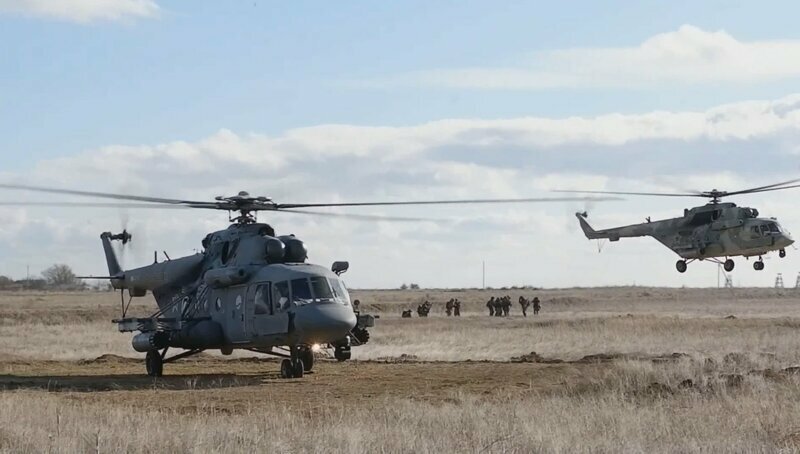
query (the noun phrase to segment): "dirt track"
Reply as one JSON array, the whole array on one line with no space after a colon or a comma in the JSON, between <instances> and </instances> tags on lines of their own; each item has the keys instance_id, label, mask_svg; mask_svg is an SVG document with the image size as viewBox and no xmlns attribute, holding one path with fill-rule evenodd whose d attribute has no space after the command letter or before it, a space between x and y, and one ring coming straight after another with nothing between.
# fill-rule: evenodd
<instances>
[{"instance_id":1,"label":"dirt track","mask_svg":"<svg viewBox=\"0 0 800 454\"><path fill-rule=\"evenodd\" d=\"M277 361L253 358L228 360L209 358L165 364L165 376L155 380L145 376L141 360L108 356L89 361L8 361L0 366L0 389L33 389L64 393L65 398L87 401L114 399L117 403L166 409L181 412L203 410L229 412L239 412L258 407L261 402L279 403L304 409L330 405L331 401L355 405L388 397L401 397L433 402L450 400L453 392L488 398L515 393L547 393L587 384L596 379L608 366L601 363L563 363L559 364L480 362L348 362L318 361L313 372L300 379L287 380L279 378Z\"/></svg>"}]
</instances>

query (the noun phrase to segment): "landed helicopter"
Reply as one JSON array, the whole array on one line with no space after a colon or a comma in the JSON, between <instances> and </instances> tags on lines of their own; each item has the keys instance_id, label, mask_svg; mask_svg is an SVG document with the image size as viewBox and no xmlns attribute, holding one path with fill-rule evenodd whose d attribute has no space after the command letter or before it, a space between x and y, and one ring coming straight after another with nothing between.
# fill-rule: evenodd
<instances>
[{"instance_id":1,"label":"landed helicopter","mask_svg":"<svg viewBox=\"0 0 800 454\"><path fill-rule=\"evenodd\" d=\"M468 204L610 200L610 197L579 197L378 202L289 204L277 203L266 197L253 197L244 191L233 197L218 197L212 202L196 201L60 189L25 185L0 184L0 188L119 200L126 203L34 202L10 202L3 205L69 206L143 208L196 208L228 211L231 224L227 229L208 234L202 241L203 251L184 257L172 259L129 270L122 270L111 241L127 244L133 237L126 229L116 235L106 231L100 236L109 272L108 276L84 278L109 280L114 289L120 290L121 318L114 320L121 332L138 332L132 339L133 349L146 354L145 363L147 374L155 377L163 375L163 365L213 348L226 356L239 349L281 357L280 375L285 378L299 378L312 369L314 363L313 346L333 349L335 358L341 362L351 358L351 347L369 342L369 328L374 326L375 317L354 310L348 291L339 276L350 268L347 261L335 261L330 268L307 263L308 253L303 241L293 235L277 235L271 225L257 222L256 215L260 211L284 212L352 217L367 220L417 220L421 219L310 211L305 209L327 207ZM129 317L127 313L133 297L144 297L148 291L152 292L159 309L148 317ZM170 347L185 350L168 357ZM127 304L123 296L126 289L129 296Z\"/></svg>"},{"instance_id":2,"label":"landed helicopter","mask_svg":"<svg viewBox=\"0 0 800 454\"><path fill-rule=\"evenodd\" d=\"M763 255L777 250L782 259L786 254L786 248L795 243L790 234L773 218L760 218L758 210L719 201L724 197L773 191L800 187L800 179L730 192L715 190L690 193L653 193L643 192L559 190L553 192L679 197L698 197L711 199L708 204L684 210L683 217L653 221L649 219L644 223L600 230L594 230L587 221L588 213L584 212L575 213L582 230L588 239L606 239L617 242L620 238L651 236L681 257L676 264L677 272L684 273L687 269L687 265L696 260L707 260L721 264L727 273L734 269L735 263L730 257L758 257L753 266L755 270L764 270Z\"/></svg>"}]
</instances>

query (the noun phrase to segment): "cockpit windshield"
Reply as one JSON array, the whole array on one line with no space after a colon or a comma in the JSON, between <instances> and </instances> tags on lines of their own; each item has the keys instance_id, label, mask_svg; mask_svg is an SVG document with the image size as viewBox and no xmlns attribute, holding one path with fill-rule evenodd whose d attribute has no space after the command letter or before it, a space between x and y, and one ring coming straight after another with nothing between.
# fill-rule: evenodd
<instances>
[{"instance_id":1,"label":"cockpit windshield","mask_svg":"<svg viewBox=\"0 0 800 454\"><path fill-rule=\"evenodd\" d=\"M767 236L782 233L780 226L775 222L768 222L760 224L751 227L752 236L754 237L763 236Z\"/></svg>"},{"instance_id":2,"label":"cockpit windshield","mask_svg":"<svg viewBox=\"0 0 800 454\"><path fill-rule=\"evenodd\" d=\"M302 278L294 279L288 282L280 282L275 285L276 290L280 293L284 292L280 289L286 289L291 288L291 305L288 302L288 298L282 298L278 306L280 310L286 310L292 305L297 306L308 304L314 302L318 302L337 303L346 305L350 304L349 294L343 284L339 279L331 278L327 278L323 276L313 276L309 278Z\"/></svg>"},{"instance_id":3,"label":"cockpit windshield","mask_svg":"<svg viewBox=\"0 0 800 454\"><path fill-rule=\"evenodd\" d=\"M346 288L341 280L336 278L330 278L329 280L331 284L332 289L338 300L346 305L350 305L350 299L349 294Z\"/></svg>"}]
</instances>

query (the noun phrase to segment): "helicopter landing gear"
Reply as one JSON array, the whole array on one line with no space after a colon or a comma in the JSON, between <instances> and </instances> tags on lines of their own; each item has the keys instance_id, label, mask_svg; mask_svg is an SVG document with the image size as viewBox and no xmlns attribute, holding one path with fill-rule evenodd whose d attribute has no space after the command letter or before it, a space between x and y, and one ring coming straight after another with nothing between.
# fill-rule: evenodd
<instances>
[{"instance_id":1,"label":"helicopter landing gear","mask_svg":"<svg viewBox=\"0 0 800 454\"><path fill-rule=\"evenodd\" d=\"M147 375L153 377L159 377L163 375L163 358L161 354L156 350L151 350L147 352L145 360Z\"/></svg>"},{"instance_id":2,"label":"helicopter landing gear","mask_svg":"<svg viewBox=\"0 0 800 454\"><path fill-rule=\"evenodd\" d=\"M281 363L281 378L302 378L305 371L310 371L313 364L313 354L310 349L298 346L293 346L291 350L290 358L283 359ZM308 359L308 355L312 357L311 361L307 367L305 364L304 359Z\"/></svg>"},{"instance_id":3,"label":"helicopter landing gear","mask_svg":"<svg viewBox=\"0 0 800 454\"><path fill-rule=\"evenodd\" d=\"M302 362L304 371L308 372L312 370L314 363L314 357L313 352L309 347L304 347L298 351L298 357Z\"/></svg>"},{"instance_id":4,"label":"helicopter landing gear","mask_svg":"<svg viewBox=\"0 0 800 454\"><path fill-rule=\"evenodd\" d=\"M755 270L760 271L764 269L764 263L762 259L760 257L759 260L755 262L754 261L753 267Z\"/></svg>"},{"instance_id":5,"label":"helicopter landing gear","mask_svg":"<svg viewBox=\"0 0 800 454\"><path fill-rule=\"evenodd\" d=\"M779 252L779 256L780 258L784 258L786 257L786 253L785 249L780 249Z\"/></svg>"},{"instance_id":6,"label":"helicopter landing gear","mask_svg":"<svg viewBox=\"0 0 800 454\"><path fill-rule=\"evenodd\" d=\"M341 362L347 360L351 359L351 350L349 346L337 346L334 350L334 356L337 361Z\"/></svg>"},{"instance_id":7,"label":"helicopter landing gear","mask_svg":"<svg viewBox=\"0 0 800 454\"><path fill-rule=\"evenodd\" d=\"M735 265L735 262L731 259L727 259L723 264L723 268L726 272L730 272L734 269Z\"/></svg>"},{"instance_id":8,"label":"helicopter landing gear","mask_svg":"<svg viewBox=\"0 0 800 454\"><path fill-rule=\"evenodd\" d=\"M680 260L676 262L676 268L679 273L684 273L687 269L687 262L684 260Z\"/></svg>"}]
</instances>

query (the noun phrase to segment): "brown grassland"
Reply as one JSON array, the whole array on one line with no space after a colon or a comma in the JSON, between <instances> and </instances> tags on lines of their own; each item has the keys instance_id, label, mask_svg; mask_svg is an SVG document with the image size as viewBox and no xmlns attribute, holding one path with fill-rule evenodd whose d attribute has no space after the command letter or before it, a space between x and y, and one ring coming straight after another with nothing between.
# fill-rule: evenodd
<instances>
[{"instance_id":1,"label":"brown grassland","mask_svg":"<svg viewBox=\"0 0 800 454\"><path fill-rule=\"evenodd\" d=\"M130 349L130 335L120 334L110 320L118 314L119 297L109 293L0 293L0 452L662 452L800 452L800 289L671 289L630 287L525 291L474 290L354 291L364 310L380 316L369 344L354 350L354 361L339 363L323 358L304 379L281 380L276 360L237 354L227 358L213 352L165 366L165 376L157 380L145 376L141 356ZM507 294L515 301L520 294L540 296L544 304L540 316L523 318L517 304L508 318L489 318L483 305L490 295ZM414 308L427 297L436 304L429 318L400 319L401 309ZM464 302L461 318L445 317L442 302L454 296ZM135 300L133 312L144 315L153 309L151 297Z\"/></svg>"}]
</instances>

